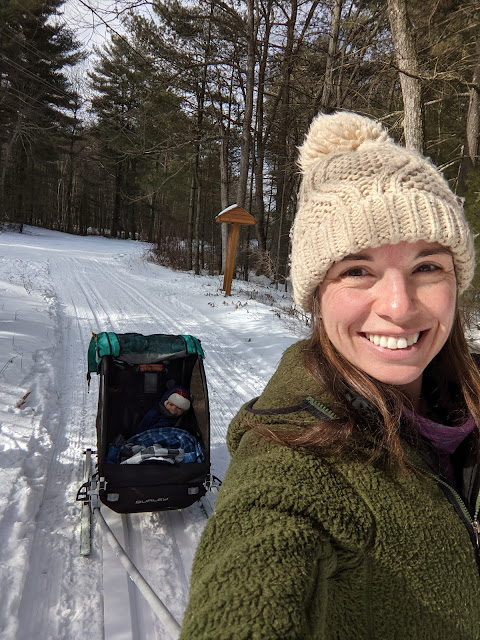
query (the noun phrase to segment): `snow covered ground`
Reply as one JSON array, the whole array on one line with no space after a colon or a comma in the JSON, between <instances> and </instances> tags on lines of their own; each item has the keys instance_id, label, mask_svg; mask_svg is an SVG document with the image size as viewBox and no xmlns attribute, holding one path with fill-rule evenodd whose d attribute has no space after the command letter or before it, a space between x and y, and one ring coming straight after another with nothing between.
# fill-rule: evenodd
<instances>
[{"instance_id":1,"label":"snow covered ground","mask_svg":"<svg viewBox=\"0 0 480 640\"><path fill-rule=\"evenodd\" d=\"M90 558L79 556L79 505L74 498L82 480L83 450L94 446L98 383L94 376L89 393L86 384L86 353L92 331L192 334L199 338L206 353L205 365L210 399L212 442L212 472L222 479L229 461L224 439L228 423L243 402L260 393L285 349L308 331L304 325L279 308L291 306L289 296L251 283L233 282L232 297L224 298L221 278L175 272L147 261L148 244L93 237L78 237L26 226L24 234L5 232L0 235L0 596L0 640L79 640L166 640L170 638L104 540L99 526L94 527L93 548ZM123 516L106 514L134 560L158 595L180 622L186 604L189 574L193 555L206 520L203 510L196 504L186 510Z\"/></svg>"}]
</instances>

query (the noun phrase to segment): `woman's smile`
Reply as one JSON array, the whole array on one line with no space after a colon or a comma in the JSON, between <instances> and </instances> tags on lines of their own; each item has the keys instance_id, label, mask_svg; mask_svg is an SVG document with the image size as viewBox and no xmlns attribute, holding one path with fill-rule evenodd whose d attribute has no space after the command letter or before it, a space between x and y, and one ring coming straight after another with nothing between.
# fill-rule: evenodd
<instances>
[{"instance_id":1,"label":"woman's smile","mask_svg":"<svg viewBox=\"0 0 480 640\"><path fill-rule=\"evenodd\" d=\"M370 342L378 346L392 350L402 349L406 349L417 343L420 336L420 332L416 332L416 333L399 337L388 335L382 335L378 333L366 333L365 336Z\"/></svg>"}]
</instances>

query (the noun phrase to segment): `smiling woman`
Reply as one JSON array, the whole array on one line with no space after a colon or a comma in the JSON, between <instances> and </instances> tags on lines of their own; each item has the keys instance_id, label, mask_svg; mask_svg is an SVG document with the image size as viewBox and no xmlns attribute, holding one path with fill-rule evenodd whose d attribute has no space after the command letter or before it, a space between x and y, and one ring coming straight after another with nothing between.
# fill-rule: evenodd
<instances>
[{"instance_id":1,"label":"smiling woman","mask_svg":"<svg viewBox=\"0 0 480 640\"><path fill-rule=\"evenodd\" d=\"M338 352L352 364L379 381L401 387L416 409L419 405L423 371L443 347L451 331L455 317L457 290L455 271L451 253L438 245L419 240L413 243L402 242L396 245L387 244L373 249L366 249L360 254L348 256L331 267L316 292L319 311L327 335Z\"/></svg>"},{"instance_id":2,"label":"smiling woman","mask_svg":"<svg viewBox=\"0 0 480 640\"><path fill-rule=\"evenodd\" d=\"M232 458L213 516L204 532L193 566L190 601L184 619L181 640L349 640L398 640L411 639L460 640L478 636L480 625L479 535L480 497L479 457L480 377L463 332L457 297L468 287L474 272L474 243L459 200L430 160L395 144L380 124L350 112L316 117L300 150L302 182L292 237L291 276L296 303L312 315L312 338L289 347L262 395L243 407L229 427L228 442Z\"/></svg>"}]
</instances>

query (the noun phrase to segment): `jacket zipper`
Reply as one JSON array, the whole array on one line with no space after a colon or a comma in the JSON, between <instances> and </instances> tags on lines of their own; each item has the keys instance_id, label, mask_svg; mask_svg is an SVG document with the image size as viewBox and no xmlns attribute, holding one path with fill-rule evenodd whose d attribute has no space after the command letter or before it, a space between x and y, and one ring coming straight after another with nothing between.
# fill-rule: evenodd
<instances>
[{"instance_id":1,"label":"jacket zipper","mask_svg":"<svg viewBox=\"0 0 480 640\"><path fill-rule=\"evenodd\" d=\"M480 494L477 496L473 520L463 500L456 490L450 485L439 477L432 474L432 477L440 484L446 487L454 498L463 515L464 519L470 526L472 530L475 542L475 549L478 551L480 547L480 525L479 521L480 509Z\"/></svg>"},{"instance_id":2,"label":"jacket zipper","mask_svg":"<svg viewBox=\"0 0 480 640\"><path fill-rule=\"evenodd\" d=\"M478 519L475 519L472 523L474 530L475 539L477 548L479 547L479 528L480 530Z\"/></svg>"},{"instance_id":3,"label":"jacket zipper","mask_svg":"<svg viewBox=\"0 0 480 640\"><path fill-rule=\"evenodd\" d=\"M466 529L470 528L473 534L473 545L477 555L477 562L480 562L479 551L480 553L480 524L479 520L480 512L480 491L477 496L473 519L462 498L454 488L437 475L422 468L421 470L427 475L446 488L454 499L456 504L459 509L465 524L468 525ZM479 565L479 572L480 570L480 563Z\"/></svg>"},{"instance_id":4,"label":"jacket zipper","mask_svg":"<svg viewBox=\"0 0 480 640\"><path fill-rule=\"evenodd\" d=\"M406 451L407 457L414 466L427 476L434 480L436 483L445 487L453 500L459 514L469 532L472 543L476 554L477 564L480 572L480 491L477 494L473 517L468 510L462 498L459 494L450 484L434 473L427 467L425 462L420 456L416 450L408 446Z\"/></svg>"}]
</instances>

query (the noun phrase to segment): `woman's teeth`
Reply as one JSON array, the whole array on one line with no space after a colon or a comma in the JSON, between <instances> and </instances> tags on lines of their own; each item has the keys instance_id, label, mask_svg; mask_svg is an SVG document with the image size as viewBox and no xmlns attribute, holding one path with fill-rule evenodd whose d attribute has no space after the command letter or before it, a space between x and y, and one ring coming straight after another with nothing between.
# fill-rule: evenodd
<instances>
[{"instance_id":1,"label":"woman's teeth","mask_svg":"<svg viewBox=\"0 0 480 640\"><path fill-rule=\"evenodd\" d=\"M376 334L365 334L368 340L378 346L394 350L397 349L404 349L414 344L419 340L420 332L415 333L415 334L398 338L391 336L387 336Z\"/></svg>"}]
</instances>

